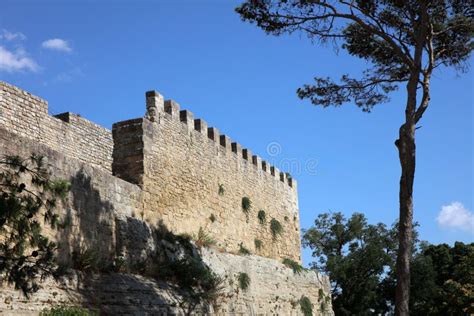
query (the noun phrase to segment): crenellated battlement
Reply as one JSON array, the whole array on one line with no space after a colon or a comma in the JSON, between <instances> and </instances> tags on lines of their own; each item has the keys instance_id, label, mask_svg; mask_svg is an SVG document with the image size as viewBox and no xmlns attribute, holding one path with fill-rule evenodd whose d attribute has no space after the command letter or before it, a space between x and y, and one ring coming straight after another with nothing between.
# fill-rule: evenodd
<instances>
[{"instance_id":1,"label":"crenellated battlement","mask_svg":"<svg viewBox=\"0 0 474 316\"><path fill-rule=\"evenodd\" d=\"M163 96L155 90L146 92L146 104L147 112L144 116L154 122L161 113L170 115L172 119L178 120L186 126L190 130L192 129L205 135L211 140L222 147L229 152L233 153L246 162L253 165L256 169L267 173L276 179L292 187L296 184L296 181L286 173L279 170L275 167L271 166L257 155L253 155L251 150L243 147L237 142L233 142L229 136L220 133L219 129L215 127L208 127L208 123L204 120L199 118L194 118L194 114L187 110L181 110L179 104L173 100L165 100Z\"/></svg>"}]
</instances>

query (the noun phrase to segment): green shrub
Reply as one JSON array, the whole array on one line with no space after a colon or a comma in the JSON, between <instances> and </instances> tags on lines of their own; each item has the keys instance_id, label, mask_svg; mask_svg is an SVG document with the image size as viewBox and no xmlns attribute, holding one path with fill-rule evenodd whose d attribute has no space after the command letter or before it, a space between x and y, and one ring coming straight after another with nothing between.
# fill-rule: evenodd
<instances>
[{"instance_id":1,"label":"green shrub","mask_svg":"<svg viewBox=\"0 0 474 316\"><path fill-rule=\"evenodd\" d=\"M85 272L97 272L105 270L105 266L108 266L104 262L103 258L101 257L101 253L97 249L90 247L80 247L80 248L72 252L72 260L73 268L80 271Z\"/></svg>"},{"instance_id":2,"label":"green shrub","mask_svg":"<svg viewBox=\"0 0 474 316\"><path fill-rule=\"evenodd\" d=\"M91 316L100 315L96 312L92 311L90 311L81 307L67 306L58 306L50 309L44 310L40 312L40 316Z\"/></svg>"},{"instance_id":3,"label":"green shrub","mask_svg":"<svg viewBox=\"0 0 474 316\"><path fill-rule=\"evenodd\" d=\"M283 228L280 222L274 218L272 218L272 220L270 222L270 228L273 238L274 239L275 239L283 233Z\"/></svg>"},{"instance_id":4,"label":"green shrub","mask_svg":"<svg viewBox=\"0 0 474 316\"><path fill-rule=\"evenodd\" d=\"M299 274L303 271L303 267L295 261L291 259L287 258L286 257L283 261L283 264L292 269L295 274Z\"/></svg>"},{"instance_id":5,"label":"green shrub","mask_svg":"<svg viewBox=\"0 0 474 316\"><path fill-rule=\"evenodd\" d=\"M263 246L263 242L259 239L255 239L254 242L256 250L261 250L262 246Z\"/></svg>"},{"instance_id":6,"label":"green shrub","mask_svg":"<svg viewBox=\"0 0 474 316\"><path fill-rule=\"evenodd\" d=\"M184 251L178 260L175 253L171 254L167 252L163 252L158 248L156 253L148 257L148 262L146 271L146 275L161 281L165 281L176 284L180 288L188 293L189 299L183 304L191 306L204 302L214 304L221 294L223 287L223 279L213 272L204 262L195 247L190 241L189 235L175 235L167 229L165 225L160 221L158 225L154 230L158 240L163 239L174 244ZM200 232L197 239L204 243L208 243L210 237L200 228Z\"/></svg>"},{"instance_id":7,"label":"green shrub","mask_svg":"<svg viewBox=\"0 0 474 316\"><path fill-rule=\"evenodd\" d=\"M225 192L225 189L223 184L219 184L218 194L221 196L223 196Z\"/></svg>"},{"instance_id":8,"label":"green shrub","mask_svg":"<svg viewBox=\"0 0 474 316\"><path fill-rule=\"evenodd\" d=\"M202 227L200 227L197 235L194 239L197 247L208 247L216 244L216 242L207 232L206 233Z\"/></svg>"},{"instance_id":9,"label":"green shrub","mask_svg":"<svg viewBox=\"0 0 474 316\"><path fill-rule=\"evenodd\" d=\"M251 207L251 203L252 205L250 198L246 197L243 197L242 200L242 209L244 213L248 215L248 212L249 214Z\"/></svg>"},{"instance_id":10,"label":"green shrub","mask_svg":"<svg viewBox=\"0 0 474 316\"><path fill-rule=\"evenodd\" d=\"M257 215L260 225L261 223L262 225L266 223L266 214L264 210L260 210Z\"/></svg>"},{"instance_id":11,"label":"green shrub","mask_svg":"<svg viewBox=\"0 0 474 316\"><path fill-rule=\"evenodd\" d=\"M249 286L251 281L249 276L248 275L248 274L242 272L238 274L239 287L244 291L246 291L247 290Z\"/></svg>"},{"instance_id":12,"label":"green shrub","mask_svg":"<svg viewBox=\"0 0 474 316\"><path fill-rule=\"evenodd\" d=\"M301 310L305 316L312 316L313 314L313 305L308 297L304 296L302 296L299 301Z\"/></svg>"},{"instance_id":13,"label":"green shrub","mask_svg":"<svg viewBox=\"0 0 474 316\"><path fill-rule=\"evenodd\" d=\"M244 255L249 255L251 254L250 250L249 250L245 247L244 247L242 243L238 246L240 246L239 250L239 254Z\"/></svg>"}]
</instances>

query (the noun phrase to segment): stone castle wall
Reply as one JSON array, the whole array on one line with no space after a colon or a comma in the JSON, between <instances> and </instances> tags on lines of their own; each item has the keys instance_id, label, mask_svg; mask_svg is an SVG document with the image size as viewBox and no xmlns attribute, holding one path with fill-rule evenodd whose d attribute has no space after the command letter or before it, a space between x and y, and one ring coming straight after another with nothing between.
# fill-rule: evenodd
<instances>
[{"instance_id":1,"label":"stone castle wall","mask_svg":"<svg viewBox=\"0 0 474 316\"><path fill-rule=\"evenodd\" d=\"M68 112L54 116L48 115L48 103L44 100L7 83L0 81L0 126L23 137L37 141L63 153L67 156L74 157L86 163L111 171L112 165L112 155L113 143L112 136L110 131L79 116Z\"/></svg>"},{"instance_id":2,"label":"stone castle wall","mask_svg":"<svg viewBox=\"0 0 474 316\"><path fill-rule=\"evenodd\" d=\"M110 174L141 187L141 201L134 209L134 213L150 223L155 223L161 219L175 233L196 234L201 226L216 241L220 248L229 252L238 252L241 245L259 255L278 259L289 258L300 262L300 237L296 181L231 140L227 135L219 135L218 129L208 127L204 120L194 118L190 111L180 111L178 103L170 100L164 101L163 97L154 91L146 94L147 113L145 117L114 124L112 132L72 113L65 113L54 116L49 116L47 102L20 89L0 81L0 127L62 153L67 157L75 158L89 166L98 168ZM283 234L274 239L270 230L270 222L274 218L283 226ZM253 205L247 214L242 211L242 200L247 196ZM266 222L261 224L256 216L261 209L266 212ZM259 251L255 246L255 240L260 240L262 245Z\"/></svg>"},{"instance_id":3,"label":"stone castle wall","mask_svg":"<svg viewBox=\"0 0 474 316\"><path fill-rule=\"evenodd\" d=\"M32 153L47 156L49 169L53 177L69 180L72 188L67 200L58 210L61 219L70 218L70 225L63 229L46 231L49 237L57 241L61 260L67 261L73 251L80 249L94 249L103 256L113 258L118 256L125 257L128 263L134 264L154 251L150 228L157 223L146 223L140 218L139 211L143 209L144 192L140 186L120 179L99 166L92 166L78 159L68 156L34 140L17 135L0 127L0 154L26 157ZM302 315L298 300L303 296L308 297L313 305L314 315L333 315L327 297L330 291L328 278L309 270L297 274L277 260L254 255L244 256L203 248L202 259L212 270L224 279L222 294L212 312L204 314L224 315ZM186 299L181 291L173 285L137 275L112 273L90 275L78 273L58 282L51 279L42 280L40 291L27 299L18 291L10 287L1 287L0 292L0 315L36 315L43 309L59 305L80 305L100 310L102 315L185 315L187 311L182 306L182 302ZM238 273L247 273L251 281L248 291L239 290ZM196 314L202 314L198 307Z\"/></svg>"},{"instance_id":4,"label":"stone castle wall","mask_svg":"<svg viewBox=\"0 0 474 316\"><path fill-rule=\"evenodd\" d=\"M115 144L119 144L114 149L114 173L123 178L138 183L144 190L145 219L160 217L173 232L195 234L200 226L218 241L218 246L229 252L238 252L241 244L252 252L264 256L274 258L289 258L300 262L300 247L298 205L296 187L296 182L287 178L285 174L263 162L260 157L251 154L249 149L242 149L238 143L232 142L228 136L219 134L217 128L208 128L206 122L200 119L195 119L189 111L180 111L176 102L164 100L158 93L149 93L147 108L153 107L153 116L148 112L147 117L114 124L113 130ZM272 219L278 220L284 228L281 236L273 237L269 224ZM243 212L242 199L247 196L251 202L251 207L248 213ZM142 177L134 179L129 170L143 170ZM262 209L266 215L265 223L260 223L257 214ZM115 158L120 156L126 163L119 166L115 165ZM261 241L261 249L255 248L255 238Z\"/></svg>"}]
</instances>

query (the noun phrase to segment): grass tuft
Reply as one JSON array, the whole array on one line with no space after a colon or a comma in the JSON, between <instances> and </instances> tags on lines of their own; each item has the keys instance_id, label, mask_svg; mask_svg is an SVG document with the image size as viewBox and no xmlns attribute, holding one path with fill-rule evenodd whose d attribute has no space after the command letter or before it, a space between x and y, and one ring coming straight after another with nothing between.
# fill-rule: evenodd
<instances>
[{"instance_id":1,"label":"grass tuft","mask_svg":"<svg viewBox=\"0 0 474 316\"><path fill-rule=\"evenodd\" d=\"M304 269L300 264L293 260L288 258L286 258L283 260L283 264L292 269L295 274L300 274Z\"/></svg>"}]
</instances>

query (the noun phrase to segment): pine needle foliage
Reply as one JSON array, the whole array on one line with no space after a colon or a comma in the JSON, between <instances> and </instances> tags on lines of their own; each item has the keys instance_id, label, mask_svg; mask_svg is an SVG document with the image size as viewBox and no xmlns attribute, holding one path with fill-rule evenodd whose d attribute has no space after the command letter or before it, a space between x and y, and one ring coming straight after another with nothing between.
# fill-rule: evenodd
<instances>
[{"instance_id":1,"label":"pine needle foliage","mask_svg":"<svg viewBox=\"0 0 474 316\"><path fill-rule=\"evenodd\" d=\"M54 257L55 243L50 241L42 233L40 219L43 218L44 222L54 228L58 226L58 216L55 212L58 200L65 198L70 188L68 181L51 179L47 169L45 157L33 155L25 159L18 156L5 156L0 159L0 275L2 275L0 282L11 284L27 296L38 289L37 279L52 274L55 268Z\"/></svg>"}]
</instances>

